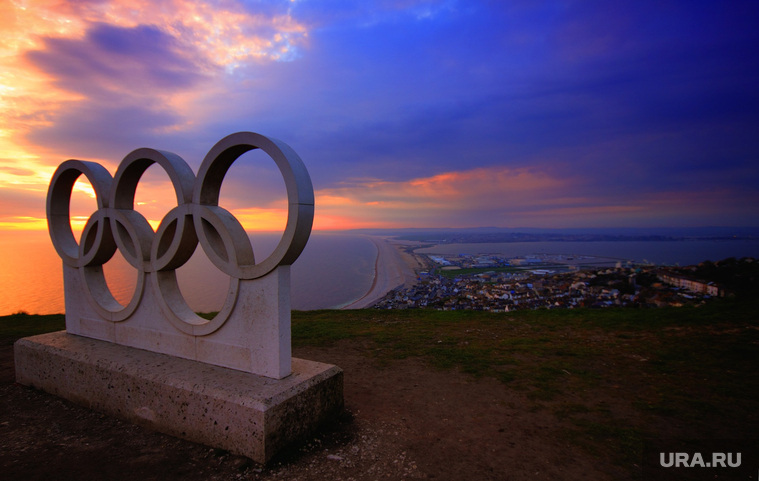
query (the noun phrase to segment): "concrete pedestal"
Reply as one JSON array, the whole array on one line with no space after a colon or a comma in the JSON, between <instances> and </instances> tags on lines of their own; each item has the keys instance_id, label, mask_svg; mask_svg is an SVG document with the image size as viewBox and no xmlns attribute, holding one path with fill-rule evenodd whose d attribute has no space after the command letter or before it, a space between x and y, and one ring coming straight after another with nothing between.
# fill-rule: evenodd
<instances>
[{"instance_id":1,"label":"concrete pedestal","mask_svg":"<svg viewBox=\"0 0 759 481\"><path fill-rule=\"evenodd\" d=\"M240 371L74 335L61 331L18 340L14 347L17 382L48 392L89 408L165 433L246 456L260 463L265 463L281 448L306 436L321 424L330 421L343 407L343 372L336 366L292 358L292 374L282 379L273 379Z\"/></svg>"}]
</instances>

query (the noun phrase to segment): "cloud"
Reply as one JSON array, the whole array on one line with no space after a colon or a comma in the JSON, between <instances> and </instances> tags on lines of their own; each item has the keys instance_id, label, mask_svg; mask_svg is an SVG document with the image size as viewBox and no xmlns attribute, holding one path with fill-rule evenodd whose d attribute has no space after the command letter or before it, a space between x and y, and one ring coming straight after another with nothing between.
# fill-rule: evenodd
<instances>
[{"instance_id":1,"label":"cloud","mask_svg":"<svg viewBox=\"0 0 759 481\"><path fill-rule=\"evenodd\" d=\"M543 169L492 167L452 172L407 181L393 182L365 179L317 192L317 213L322 212L330 219L342 216L339 223L355 227L363 226L365 218L374 219L378 226L415 227L474 227L488 225L507 227L617 227L633 225L665 226L670 225L703 225L718 222L721 212L731 211L730 221L738 223L742 219L759 220L759 216L753 207L759 199L755 189L738 193L726 189L697 187L673 192L627 190L624 195L612 195L595 187L596 180L579 175L572 177L548 175Z\"/></svg>"},{"instance_id":2,"label":"cloud","mask_svg":"<svg viewBox=\"0 0 759 481\"><path fill-rule=\"evenodd\" d=\"M426 227L446 225L469 226L481 225L482 221L489 217L489 225L508 223L508 213L531 208L536 205L546 204L546 196L553 190L558 192L567 190L567 181L550 177L539 172L526 169L492 168L479 168L466 171L451 172L405 181L357 180L339 187L321 190L317 194L317 209L325 210L329 214L336 210L351 214L354 219L369 218L376 219L381 223L390 222L394 219L405 227Z\"/></svg>"},{"instance_id":3,"label":"cloud","mask_svg":"<svg viewBox=\"0 0 759 481\"><path fill-rule=\"evenodd\" d=\"M0 231L28 231L47 230L47 220L45 217L23 216L6 215L0 214Z\"/></svg>"},{"instance_id":4,"label":"cloud","mask_svg":"<svg viewBox=\"0 0 759 481\"><path fill-rule=\"evenodd\" d=\"M27 140L38 146L66 153L66 157L73 156L87 160L105 159L113 171L120 160L135 148L142 147L161 148L163 134L172 126L183 121L181 117L176 113L150 105L123 105L119 104L102 106L89 103L83 103L70 106L56 115L56 122L50 126L37 128L27 135ZM65 160L65 157L59 157L58 162Z\"/></svg>"},{"instance_id":5,"label":"cloud","mask_svg":"<svg viewBox=\"0 0 759 481\"><path fill-rule=\"evenodd\" d=\"M193 86L203 79L201 66L184 55L175 39L153 26L119 27L103 24L97 24L90 27L83 39L55 38L46 38L41 48L27 53L26 58L37 68L52 79L52 83L58 88L86 96L90 102L109 101L133 102L138 99L155 98L177 89L182 90Z\"/></svg>"},{"instance_id":6,"label":"cloud","mask_svg":"<svg viewBox=\"0 0 759 481\"><path fill-rule=\"evenodd\" d=\"M34 196L43 196L47 190L47 185L54 171L54 167L49 166L32 158L28 158L21 153L18 158L0 158L0 190L5 195L12 195L13 192L28 194ZM23 168L17 167L23 164ZM44 199L40 202L44 203Z\"/></svg>"},{"instance_id":7,"label":"cloud","mask_svg":"<svg viewBox=\"0 0 759 481\"><path fill-rule=\"evenodd\" d=\"M20 177L31 177L37 174L35 171L27 168L12 167L8 166L4 166L0 165L0 175L8 175ZM0 162L8 162L8 159L0 159Z\"/></svg>"},{"instance_id":8,"label":"cloud","mask_svg":"<svg viewBox=\"0 0 759 481\"><path fill-rule=\"evenodd\" d=\"M307 30L290 15L290 9L286 3L263 4L247 7L241 2L230 0L218 0L211 2L198 2L191 0L166 0L157 5L149 0L112 0L90 1L68 0L38 0L32 9L15 4L9 15L13 18L14 36L23 39L20 44L24 46L35 44L34 36L77 38L87 33L91 25L103 24L130 29L146 26L152 26L178 41L190 56L199 57L205 63L227 66L257 58L280 60L294 56L298 46L305 42L308 34Z\"/></svg>"},{"instance_id":9,"label":"cloud","mask_svg":"<svg viewBox=\"0 0 759 481\"><path fill-rule=\"evenodd\" d=\"M84 146L83 153L100 159L113 155L114 148L100 148L113 137L117 146L124 135L135 135L129 149L152 139L148 134L159 134L169 137L183 131L190 140L204 119L195 118L194 105L205 96L221 94L210 82L219 83L243 64L293 60L308 37L307 29L291 17L286 3L264 10L246 8L242 3L231 0L204 2L169 0L158 5L147 0L75 1L53 1L39 0L32 9L15 2L5 6L4 27L0 32L0 51L3 55L3 68L0 72L0 103L5 115L0 121L0 133L7 132L5 150L24 150L27 156L44 155L74 145ZM78 149L71 155L82 155Z\"/></svg>"},{"instance_id":10,"label":"cloud","mask_svg":"<svg viewBox=\"0 0 759 481\"><path fill-rule=\"evenodd\" d=\"M187 123L183 110L174 108L177 97L200 87L210 79L208 69L182 52L175 38L152 26L120 27L95 23L81 39L61 38L46 38L41 48L26 53L26 59L36 68L51 79L51 83L59 90L75 94L84 100L72 100L59 103L47 114L49 121L30 130L26 137L27 141L39 147L68 151L73 155L100 158L119 158L135 148L153 140L156 136Z\"/></svg>"},{"instance_id":11,"label":"cloud","mask_svg":"<svg viewBox=\"0 0 759 481\"><path fill-rule=\"evenodd\" d=\"M0 205L4 206L0 213L0 231L7 229L23 229L38 230L47 228L47 221L45 215L45 197L40 198L40 193L24 189L18 188L12 189L8 188L0 189Z\"/></svg>"},{"instance_id":12,"label":"cloud","mask_svg":"<svg viewBox=\"0 0 759 481\"><path fill-rule=\"evenodd\" d=\"M0 165L36 172L34 177L11 169L0 170L0 186L45 191L50 172L67 157L99 160L112 170L131 149L146 146L177 152L196 170L208 149L225 134L248 129L283 139L299 153L308 166L317 192L317 226L417 225L520 225L562 223L645 223L649 219L696 222L699 214L690 206L701 205L703 222L714 223L740 212L748 223L757 221L741 206L756 199L759 107L759 64L747 61L759 45L756 2L733 2L730 6L681 2L456 2L440 0L310 1L66 1L40 0L24 11L15 3L3 5L0 44L4 68L0 70L0 151L17 163L0 161ZM241 163L225 184L228 208L245 214L255 223L270 223L282 197L275 176ZM155 183L156 196L168 185Z\"/></svg>"}]
</instances>

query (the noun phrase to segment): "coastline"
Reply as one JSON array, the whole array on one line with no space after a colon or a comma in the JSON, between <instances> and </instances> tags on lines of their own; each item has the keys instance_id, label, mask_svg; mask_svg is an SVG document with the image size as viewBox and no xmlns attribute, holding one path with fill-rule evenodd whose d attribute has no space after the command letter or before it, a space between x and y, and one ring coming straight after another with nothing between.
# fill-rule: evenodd
<instances>
[{"instance_id":1,"label":"coastline","mask_svg":"<svg viewBox=\"0 0 759 481\"><path fill-rule=\"evenodd\" d=\"M361 309L370 307L379 301L389 292L399 287L409 287L417 282L417 270L420 266L418 261L408 254L399 249L399 244L391 242L388 238L375 236L367 236L375 245L377 252L373 282L368 291L360 298L342 307L341 309Z\"/></svg>"}]
</instances>

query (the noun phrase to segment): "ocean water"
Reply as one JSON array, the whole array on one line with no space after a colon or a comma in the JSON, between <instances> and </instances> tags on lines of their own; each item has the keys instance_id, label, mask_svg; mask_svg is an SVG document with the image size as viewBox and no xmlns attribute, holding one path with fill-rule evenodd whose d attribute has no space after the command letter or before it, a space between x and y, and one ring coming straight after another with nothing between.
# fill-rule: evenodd
<instances>
[{"instance_id":1,"label":"ocean water","mask_svg":"<svg viewBox=\"0 0 759 481\"><path fill-rule=\"evenodd\" d=\"M444 244L417 250L416 253L445 254L451 255L460 254L498 254L510 257L524 256L534 254L557 254L594 256L653 263L659 265L692 265L707 260L716 261L731 257L752 257L759 258L759 240L679 240L677 241L605 241L583 242L529 242L507 243L478 243Z\"/></svg>"},{"instance_id":2,"label":"ocean water","mask_svg":"<svg viewBox=\"0 0 759 481\"><path fill-rule=\"evenodd\" d=\"M291 267L291 307L296 310L308 310L332 308L348 303L363 296L372 285L377 249L366 236L313 233L301 255ZM199 248L187 264L178 270L177 276L180 287L191 308L200 312L218 311L223 305L230 279L215 267ZM267 233L250 235L257 261L266 258L275 248L281 236Z\"/></svg>"},{"instance_id":3,"label":"ocean water","mask_svg":"<svg viewBox=\"0 0 759 481\"><path fill-rule=\"evenodd\" d=\"M291 269L291 305L294 310L308 310L337 307L362 297L372 285L377 249L368 238L356 235L324 234L316 232L312 234L306 247ZM37 314L64 313L63 287L61 261L53 248L47 232L6 235L0 239L0 316L22 311ZM177 270L178 281L183 294L191 308L199 312L217 311L222 306L229 284L229 277L218 270L199 248L187 264ZM104 267L106 280L112 293L120 302L125 303L132 297L138 272L117 253ZM279 235L267 234L251 234L256 259L261 260L271 253L279 240Z\"/></svg>"}]
</instances>

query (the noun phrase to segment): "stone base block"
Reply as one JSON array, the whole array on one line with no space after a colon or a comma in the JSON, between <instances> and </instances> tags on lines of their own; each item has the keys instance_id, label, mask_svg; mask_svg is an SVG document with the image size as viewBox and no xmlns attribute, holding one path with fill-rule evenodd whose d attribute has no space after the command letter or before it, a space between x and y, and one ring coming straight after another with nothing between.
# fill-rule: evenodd
<instances>
[{"instance_id":1,"label":"stone base block","mask_svg":"<svg viewBox=\"0 0 759 481\"><path fill-rule=\"evenodd\" d=\"M280 380L69 334L62 331L22 339L14 345L17 382L48 392L89 408L165 433L248 457L259 463L265 463L281 448L304 437L339 413L343 407L343 372L337 366L293 358L291 375Z\"/></svg>"}]
</instances>

